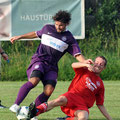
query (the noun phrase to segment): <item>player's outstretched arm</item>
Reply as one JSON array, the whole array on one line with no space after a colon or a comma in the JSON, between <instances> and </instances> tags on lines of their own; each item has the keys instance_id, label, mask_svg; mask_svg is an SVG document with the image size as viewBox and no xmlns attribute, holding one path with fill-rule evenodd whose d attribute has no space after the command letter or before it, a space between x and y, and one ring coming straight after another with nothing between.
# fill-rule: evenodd
<instances>
[{"instance_id":1,"label":"player's outstretched arm","mask_svg":"<svg viewBox=\"0 0 120 120\"><path fill-rule=\"evenodd\" d=\"M88 59L86 60L82 54L79 54L74 57L80 62L88 63L89 64L93 64L93 63L92 59Z\"/></svg>"},{"instance_id":2,"label":"player's outstretched arm","mask_svg":"<svg viewBox=\"0 0 120 120\"><path fill-rule=\"evenodd\" d=\"M12 44L17 40L24 39L28 39L37 38L36 32L34 31L35 32L31 32L21 35L12 37L10 40Z\"/></svg>"},{"instance_id":3,"label":"player's outstretched arm","mask_svg":"<svg viewBox=\"0 0 120 120\"><path fill-rule=\"evenodd\" d=\"M94 71L93 66L91 64L82 62L75 62L73 63L72 64L72 68L80 68L84 67L88 68L89 71Z\"/></svg>"},{"instance_id":4,"label":"player's outstretched arm","mask_svg":"<svg viewBox=\"0 0 120 120\"><path fill-rule=\"evenodd\" d=\"M101 112L107 119L108 120L112 120L111 116L109 115L105 107L103 106L105 105L97 105L97 106Z\"/></svg>"}]
</instances>

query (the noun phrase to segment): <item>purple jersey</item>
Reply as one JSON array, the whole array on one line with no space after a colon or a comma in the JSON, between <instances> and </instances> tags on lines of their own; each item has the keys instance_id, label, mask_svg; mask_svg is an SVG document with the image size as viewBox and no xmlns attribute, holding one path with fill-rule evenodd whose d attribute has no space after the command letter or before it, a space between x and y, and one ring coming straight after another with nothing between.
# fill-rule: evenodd
<instances>
[{"instance_id":1,"label":"purple jersey","mask_svg":"<svg viewBox=\"0 0 120 120\"><path fill-rule=\"evenodd\" d=\"M51 65L55 65L56 66L61 57L67 52L74 56L78 54L81 54L80 49L76 41L72 35L69 31L66 31L59 33L56 31L55 25L53 25L47 24L49 25L45 25L42 29L42 30L36 32L37 36L40 38L41 38L41 42L36 52L33 56L32 59L33 57L32 61L33 63L37 61L45 61L49 64Z\"/></svg>"}]
</instances>

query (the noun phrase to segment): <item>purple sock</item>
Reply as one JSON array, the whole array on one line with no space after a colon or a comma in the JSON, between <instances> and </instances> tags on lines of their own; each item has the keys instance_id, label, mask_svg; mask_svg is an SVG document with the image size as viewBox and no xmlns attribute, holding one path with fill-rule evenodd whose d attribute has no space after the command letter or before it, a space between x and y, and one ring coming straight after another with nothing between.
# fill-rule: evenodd
<instances>
[{"instance_id":1,"label":"purple sock","mask_svg":"<svg viewBox=\"0 0 120 120\"><path fill-rule=\"evenodd\" d=\"M37 106L44 102L48 102L46 101L48 100L50 96L45 95L44 91L43 93L38 96L35 101L35 105Z\"/></svg>"},{"instance_id":2,"label":"purple sock","mask_svg":"<svg viewBox=\"0 0 120 120\"><path fill-rule=\"evenodd\" d=\"M34 87L32 83L28 81L28 82L23 85L20 89L17 96L15 103L15 104L19 105L25 98L31 89Z\"/></svg>"}]
</instances>

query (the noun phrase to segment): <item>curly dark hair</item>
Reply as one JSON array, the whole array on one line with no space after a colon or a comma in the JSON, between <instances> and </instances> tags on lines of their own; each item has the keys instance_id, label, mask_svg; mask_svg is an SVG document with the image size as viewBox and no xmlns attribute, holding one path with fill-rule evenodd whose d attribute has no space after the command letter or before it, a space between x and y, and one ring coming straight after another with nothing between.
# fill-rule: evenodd
<instances>
[{"instance_id":1,"label":"curly dark hair","mask_svg":"<svg viewBox=\"0 0 120 120\"><path fill-rule=\"evenodd\" d=\"M71 20L71 14L69 12L60 10L61 11L58 11L53 17L54 22L55 21L59 21L66 24L69 24Z\"/></svg>"}]
</instances>

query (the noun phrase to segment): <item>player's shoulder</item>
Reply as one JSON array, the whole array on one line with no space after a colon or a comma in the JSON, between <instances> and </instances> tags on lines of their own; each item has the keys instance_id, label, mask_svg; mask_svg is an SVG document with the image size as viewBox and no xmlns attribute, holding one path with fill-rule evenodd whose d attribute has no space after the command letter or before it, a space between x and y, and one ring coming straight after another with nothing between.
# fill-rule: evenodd
<instances>
[{"instance_id":1,"label":"player's shoulder","mask_svg":"<svg viewBox=\"0 0 120 120\"><path fill-rule=\"evenodd\" d=\"M101 77L95 74L94 77L94 79L96 82L97 85L98 83L102 85L100 86L104 86L104 85L103 81Z\"/></svg>"},{"instance_id":2,"label":"player's shoulder","mask_svg":"<svg viewBox=\"0 0 120 120\"><path fill-rule=\"evenodd\" d=\"M77 74L82 73L80 72L85 72L85 73L89 70L85 67L80 67L82 68L73 68L73 69L76 73Z\"/></svg>"},{"instance_id":3,"label":"player's shoulder","mask_svg":"<svg viewBox=\"0 0 120 120\"><path fill-rule=\"evenodd\" d=\"M68 30L64 31L64 36L66 36L71 45L72 44L77 43L77 42L72 33Z\"/></svg>"},{"instance_id":4,"label":"player's shoulder","mask_svg":"<svg viewBox=\"0 0 120 120\"><path fill-rule=\"evenodd\" d=\"M73 34L68 30L66 30L65 33L66 33L70 36L73 37Z\"/></svg>"}]
</instances>

